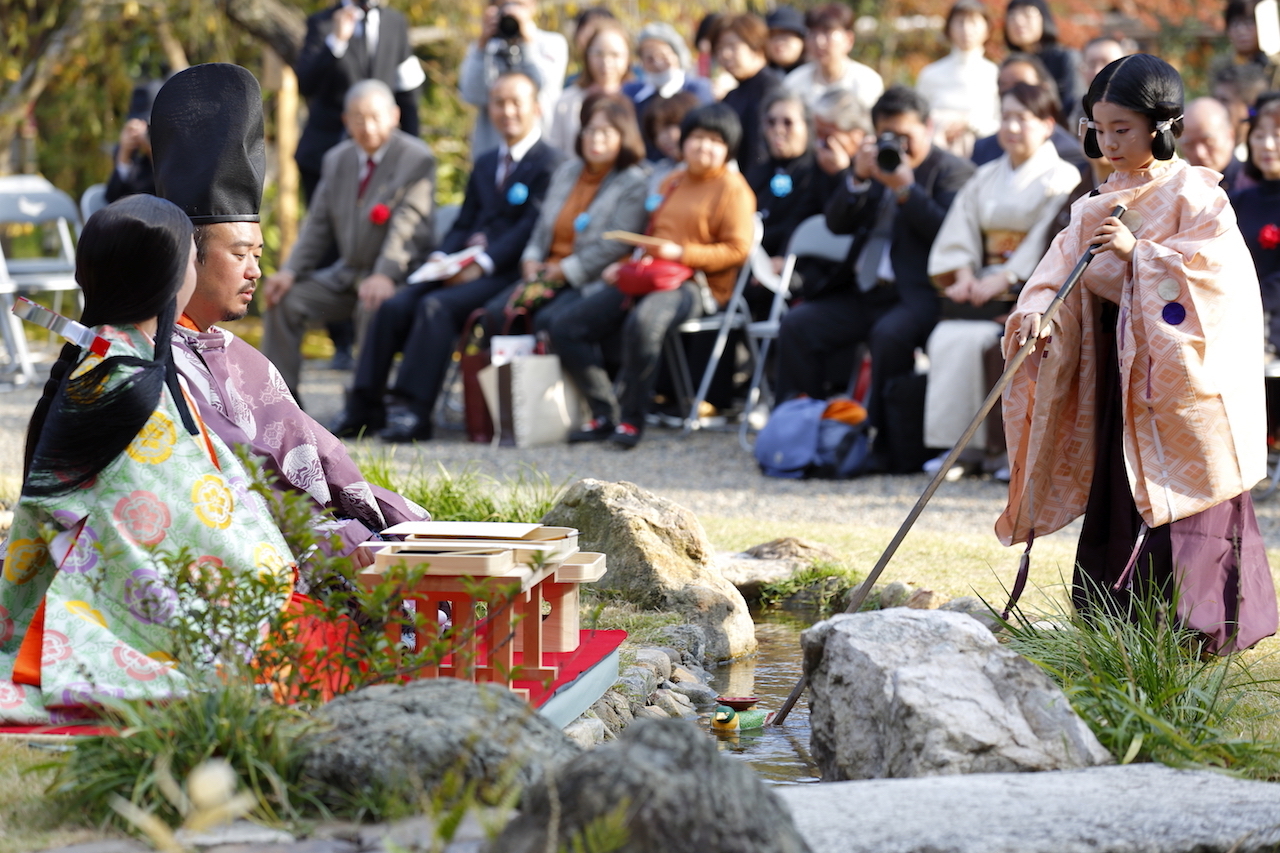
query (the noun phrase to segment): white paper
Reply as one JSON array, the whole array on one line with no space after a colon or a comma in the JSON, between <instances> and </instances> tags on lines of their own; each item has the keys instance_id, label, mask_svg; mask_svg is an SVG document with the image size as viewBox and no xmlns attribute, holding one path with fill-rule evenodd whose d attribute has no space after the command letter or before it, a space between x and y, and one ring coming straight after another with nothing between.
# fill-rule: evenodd
<instances>
[{"instance_id":1,"label":"white paper","mask_svg":"<svg viewBox=\"0 0 1280 853\"><path fill-rule=\"evenodd\" d=\"M467 264L473 262L485 249L481 246L473 246L456 253L433 260L429 260L408 276L407 283L414 284L424 282L441 281L449 278L461 271Z\"/></svg>"}]
</instances>

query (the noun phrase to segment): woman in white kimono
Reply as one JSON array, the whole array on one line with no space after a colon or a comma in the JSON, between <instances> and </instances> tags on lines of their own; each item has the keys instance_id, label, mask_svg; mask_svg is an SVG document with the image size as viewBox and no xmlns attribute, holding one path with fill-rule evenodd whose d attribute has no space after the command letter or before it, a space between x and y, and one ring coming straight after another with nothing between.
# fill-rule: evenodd
<instances>
[{"instance_id":1,"label":"woman in white kimono","mask_svg":"<svg viewBox=\"0 0 1280 853\"><path fill-rule=\"evenodd\" d=\"M1078 169L1060 158L1050 139L1058 109L1057 98L1048 88L1019 82L1003 97L998 139L1005 154L980 168L962 189L949 210L931 250L928 271L945 295L941 321L930 337L927 348L930 362L925 411L925 442L928 447L950 448L959 438L989 391L983 355L1000 340L1004 317L1044 253L1054 219L1081 178ZM1002 468L1003 437L984 425L971 445L973 462L987 454L991 470ZM936 471L942 457L925 464L927 471Z\"/></svg>"}]
</instances>

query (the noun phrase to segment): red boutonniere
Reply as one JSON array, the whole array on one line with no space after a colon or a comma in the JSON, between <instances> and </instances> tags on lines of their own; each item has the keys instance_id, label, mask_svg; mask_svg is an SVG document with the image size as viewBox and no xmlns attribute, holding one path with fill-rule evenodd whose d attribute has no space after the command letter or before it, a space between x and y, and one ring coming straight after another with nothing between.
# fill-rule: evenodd
<instances>
[{"instance_id":1,"label":"red boutonniere","mask_svg":"<svg viewBox=\"0 0 1280 853\"><path fill-rule=\"evenodd\" d=\"M1261 247L1269 250L1277 248L1280 244L1280 227L1274 224L1268 224L1261 227L1258 237Z\"/></svg>"},{"instance_id":2,"label":"red boutonniere","mask_svg":"<svg viewBox=\"0 0 1280 853\"><path fill-rule=\"evenodd\" d=\"M369 221L376 226L380 226L386 224L389 220L391 216L391 210L386 204L378 203L371 208L369 212ZM1280 238L1280 231L1277 231L1278 238Z\"/></svg>"}]
</instances>

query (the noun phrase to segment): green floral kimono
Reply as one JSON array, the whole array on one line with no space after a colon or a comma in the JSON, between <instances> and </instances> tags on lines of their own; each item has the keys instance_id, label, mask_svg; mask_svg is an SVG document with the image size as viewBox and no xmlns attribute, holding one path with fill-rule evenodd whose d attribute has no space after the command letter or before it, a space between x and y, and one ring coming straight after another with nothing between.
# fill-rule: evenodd
<instances>
[{"instance_id":1,"label":"green floral kimono","mask_svg":"<svg viewBox=\"0 0 1280 853\"><path fill-rule=\"evenodd\" d=\"M197 563L290 578L293 560L264 503L249 491L244 469L220 439L208 431L194 437L184 429L174 399L166 388L155 412L124 453L110 463L89 486L57 497L22 497L16 509L0 582L0 720L12 724L56 724L84 718L86 709L102 698L155 699L182 692L187 679L173 667L172 622L206 602L181 602L161 558L185 549ZM111 345L108 354L152 358L151 339L133 327L98 329ZM38 647L40 686L14 682L14 668L25 640L23 659L33 667ZM72 372L77 376L101 361L90 353ZM123 365L103 386L111 387L132 369ZM43 633L35 616L44 602Z\"/></svg>"}]
</instances>

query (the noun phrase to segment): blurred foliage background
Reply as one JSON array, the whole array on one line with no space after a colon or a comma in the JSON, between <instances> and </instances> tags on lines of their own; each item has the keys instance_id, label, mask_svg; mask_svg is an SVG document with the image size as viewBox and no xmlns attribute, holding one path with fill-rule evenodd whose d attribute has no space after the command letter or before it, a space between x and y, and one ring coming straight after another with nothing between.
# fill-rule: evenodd
<instances>
[{"instance_id":1,"label":"blurred foliage background","mask_svg":"<svg viewBox=\"0 0 1280 853\"><path fill-rule=\"evenodd\" d=\"M299 21L328 4L319 0L282 3L277 0L0 0L0 145L10 141L8 158L0 156L0 170L39 172L75 197L110 174L112 152L136 80L157 77L184 63L223 61L240 63L265 79L267 45L232 19L265 4ZM467 136L474 112L456 97L457 70L468 43L478 35L481 0L390 0L415 26L415 48L428 74L421 109L423 134L440 158L439 203L459 202L468 167ZM1129 35L1184 70L1192 94L1203 92L1209 59L1225 45L1221 21L1224 0L1208 3L1174 0L1050 0L1065 43L1077 46L1098 33ZM951 0L850 0L860 19L854 57L877 68L887 81L911 83L922 66L946 53L948 48L939 30ZM767 10L762 3L743 1L606 0L605 4L633 31L651 19L670 22L692 39L699 20L709 11ZM569 34L582 3L547 1L541 5L540 26ZM1000 32L1004 0L984 0L992 11L993 31L987 53L997 61L1005 52ZM268 141L275 138L274 91L265 91ZM267 221L268 248L279 243ZM801 9L817 4L811 0L793 3ZM274 192L269 175L268 201Z\"/></svg>"}]
</instances>

